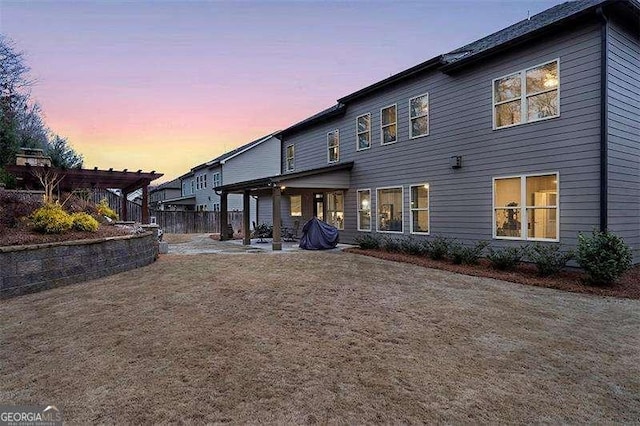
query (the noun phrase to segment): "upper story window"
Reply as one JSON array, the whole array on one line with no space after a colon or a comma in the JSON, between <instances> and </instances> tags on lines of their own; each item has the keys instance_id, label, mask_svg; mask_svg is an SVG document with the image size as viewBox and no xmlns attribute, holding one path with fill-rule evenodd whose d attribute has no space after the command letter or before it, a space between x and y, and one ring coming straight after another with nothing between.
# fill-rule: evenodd
<instances>
[{"instance_id":1,"label":"upper story window","mask_svg":"<svg viewBox=\"0 0 640 426\"><path fill-rule=\"evenodd\" d=\"M292 171L294 170L295 162L295 148L293 144L287 146L286 149L285 167L285 171Z\"/></svg>"},{"instance_id":2,"label":"upper story window","mask_svg":"<svg viewBox=\"0 0 640 426\"><path fill-rule=\"evenodd\" d=\"M213 188L215 188L221 186L221 176L219 172L217 172L212 175Z\"/></svg>"},{"instance_id":3,"label":"upper story window","mask_svg":"<svg viewBox=\"0 0 640 426\"><path fill-rule=\"evenodd\" d=\"M559 230L558 199L558 173L539 175L528 175L494 178L493 201L494 230L493 234L494 238L507 239L542 240L558 241Z\"/></svg>"},{"instance_id":4,"label":"upper story window","mask_svg":"<svg viewBox=\"0 0 640 426\"><path fill-rule=\"evenodd\" d=\"M337 130L332 131L327 134L328 163L339 162L339 130L335 129Z\"/></svg>"},{"instance_id":5,"label":"upper story window","mask_svg":"<svg viewBox=\"0 0 640 426\"><path fill-rule=\"evenodd\" d=\"M358 203L357 208L358 212L357 225L359 231L371 231L371 192L369 189L357 190Z\"/></svg>"},{"instance_id":6,"label":"upper story window","mask_svg":"<svg viewBox=\"0 0 640 426\"><path fill-rule=\"evenodd\" d=\"M428 135L429 131L429 98L427 93L413 98L409 100L410 116L410 138L415 138Z\"/></svg>"},{"instance_id":7,"label":"upper story window","mask_svg":"<svg viewBox=\"0 0 640 426\"><path fill-rule=\"evenodd\" d=\"M395 143L397 140L397 108L395 104L381 109L381 143L386 144Z\"/></svg>"},{"instance_id":8,"label":"upper story window","mask_svg":"<svg viewBox=\"0 0 640 426\"><path fill-rule=\"evenodd\" d=\"M559 59L511 74L493 81L493 125L495 129L552 118L559 116Z\"/></svg>"},{"instance_id":9,"label":"upper story window","mask_svg":"<svg viewBox=\"0 0 640 426\"><path fill-rule=\"evenodd\" d=\"M207 186L207 176L208 175L204 174L196 177L196 189L198 190L205 189Z\"/></svg>"},{"instance_id":10,"label":"upper story window","mask_svg":"<svg viewBox=\"0 0 640 426\"><path fill-rule=\"evenodd\" d=\"M371 114L367 113L357 117L356 130L357 150L364 150L370 148L371 144Z\"/></svg>"},{"instance_id":11,"label":"upper story window","mask_svg":"<svg viewBox=\"0 0 640 426\"><path fill-rule=\"evenodd\" d=\"M423 184L410 186L411 199L410 200L411 222L411 233L418 234L429 234L429 184Z\"/></svg>"}]
</instances>

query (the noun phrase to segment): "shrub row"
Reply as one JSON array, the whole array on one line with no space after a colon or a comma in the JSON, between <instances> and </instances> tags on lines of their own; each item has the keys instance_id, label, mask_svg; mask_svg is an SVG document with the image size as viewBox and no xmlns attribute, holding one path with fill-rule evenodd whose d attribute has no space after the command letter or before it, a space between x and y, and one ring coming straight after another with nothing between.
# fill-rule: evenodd
<instances>
[{"instance_id":1,"label":"shrub row","mask_svg":"<svg viewBox=\"0 0 640 426\"><path fill-rule=\"evenodd\" d=\"M563 249L561 245L536 243L519 247L494 248L486 241L480 241L470 248L455 240L440 236L427 240L410 237L404 238L394 238L372 234L368 234L356 237L356 243L363 249L381 249L387 251L428 257L434 260L450 259L454 264L477 264L482 257L486 258L494 268L501 270L514 270L522 261L528 261L535 265L540 276L557 275L573 258L586 271L588 283L597 284L607 284L615 281L632 266L632 252L621 238L612 233L595 231L589 236L579 234L577 252Z\"/></svg>"},{"instance_id":2,"label":"shrub row","mask_svg":"<svg viewBox=\"0 0 640 426\"><path fill-rule=\"evenodd\" d=\"M62 206L56 203L49 203L38 209L30 216L35 230L42 233L51 234L58 234L66 232L73 228L74 230L93 232L97 231L99 224L97 220L87 213L81 212L70 214L65 211Z\"/></svg>"}]
</instances>

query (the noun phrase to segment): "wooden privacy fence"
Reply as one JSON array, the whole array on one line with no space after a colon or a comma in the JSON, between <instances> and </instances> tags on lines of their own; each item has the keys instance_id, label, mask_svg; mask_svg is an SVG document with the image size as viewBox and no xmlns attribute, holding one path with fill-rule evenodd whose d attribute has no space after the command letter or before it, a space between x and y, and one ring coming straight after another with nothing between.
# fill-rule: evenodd
<instances>
[{"instance_id":1,"label":"wooden privacy fence","mask_svg":"<svg viewBox=\"0 0 640 426\"><path fill-rule=\"evenodd\" d=\"M214 211L151 211L149 215L156 217L156 222L165 233L220 233L220 222L219 218L220 212ZM233 228L236 233L242 229L242 211L234 211L228 213L228 222Z\"/></svg>"},{"instance_id":2,"label":"wooden privacy fence","mask_svg":"<svg viewBox=\"0 0 640 426\"><path fill-rule=\"evenodd\" d=\"M122 215L122 197L110 191L101 189L95 189L91 191L92 201L97 204L103 199L106 199L109 206L111 208L116 212L121 220L125 220L125 219ZM133 221L141 223L142 221L142 206L131 201L127 200L127 216L126 220Z\"/></svg>"}]
</instances>

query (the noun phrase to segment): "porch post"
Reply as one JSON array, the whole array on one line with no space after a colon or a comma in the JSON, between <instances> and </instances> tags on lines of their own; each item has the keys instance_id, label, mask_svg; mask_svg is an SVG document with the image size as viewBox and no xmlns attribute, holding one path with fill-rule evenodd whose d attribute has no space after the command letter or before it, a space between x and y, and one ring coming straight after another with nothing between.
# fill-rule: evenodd
<instances>
[{"instance_id":1,"label":"porch post","mask_svg":"<svg viewBox=\"0 0 640 426\"><path fill-rule=\"evenodd\" d=\"M250 228L250 190L245 190L243 194L243 245L251 245Z\"/></svg>"},{"instance_id":2,"label":"porch post","mask_svg":"<svg viewBox=\"0 0 640 426\"><path fill-rule=\"evenodd\" d=\"M227 230L228 222L228 192L222 192L220 196L220 210L219 214L220 234L220 241L224 241L228 239L226 234Z\"/></svg>"},{"instance_id":3,"label":"porch post","mask_svg":"<svg viewBox=\"0 0 640 426\"><path fill-rule=\"evenodd\" d=\"M276 184L273 188L272 194L273 206L273 229L272 250L282 250L281 233L281 188Z\"/></svg>"},{"instance_id":4,"label":"porch post","mask_svg":"<svg viewBox=\"0 0 640 426\"><path fill-rule=\"evenodd\" d=\"M126 221L127 221L128 217L127 200L128 193L124 191L121 191L122 196L121 203L121 210L122 216L121 220Z\"/></svg>"},{"instance_id":5,"label":"porch post","mask_svg":"<svg viewBox=\"0 0 640 426\"><path fill-rule=\"evenodd\" d=\"M149 216L148 195L148 187L149 186L145 185L142 188L142 219L141 217L142 224L149 224Z\"/></svg>"}]
</instances>

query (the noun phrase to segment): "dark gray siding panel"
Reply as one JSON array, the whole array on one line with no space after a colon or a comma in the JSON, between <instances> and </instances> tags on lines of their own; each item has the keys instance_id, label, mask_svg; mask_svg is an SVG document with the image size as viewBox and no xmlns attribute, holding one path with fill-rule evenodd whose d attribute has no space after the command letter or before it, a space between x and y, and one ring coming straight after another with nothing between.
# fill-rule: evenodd
<instances>
[{"instance_id":1,"label":"dark gray siding panel","mask_svg":"<svg viewBox=\"0 0 640 426\"><path fill-rule=\"evenodd\" d=\"M484 62L473 69L449 76L436 71L416 78L403 84L349 104L345 116L312 128L288 138L282 145L295 144L296 170L327 166L326 133L334 129L340 129L340 161L355 161L351 179L351 189L345 193L346 213L345 231L341 233L341 242L351 242L356 235L356 189L368 188L372 190L372 212L377 211L375 188L398 185L404 186L404 233L409 235L409 184L429 183L431 190L431 235L446 235L470 242L492 238L492 177L531 173L560 172L560 238L562 243L574 245L579 231L588 232L598 224L599 212L599 71L600 49L599 26L593 23ZM497 130L492 130L492 79L557 58L560 60L560 117L548 120ZM430 100L430 135L409 140L409 98L429 92ZM380 144L380 108L396 103L398 110L398 143L384 146ZM372 113L372 146L368 150L356 151L355 118L363 113ZM449 160L452 155L463 155L463 169L450 169Z\"/></svg>"},{"instance_id":2,"label":"dark gray siding panel","mask_svg":"<svg viewBox=\"0 0 640 426\"><path fill-rule=\"evenodd\" d=\"M634 250L635 262L640 262L640 41L637 28L635 34L612 21L609 32L609 58L608 77L609 105L608 109L609 135L609 228L622 237Z\"/></svg>"}]
</instances>

